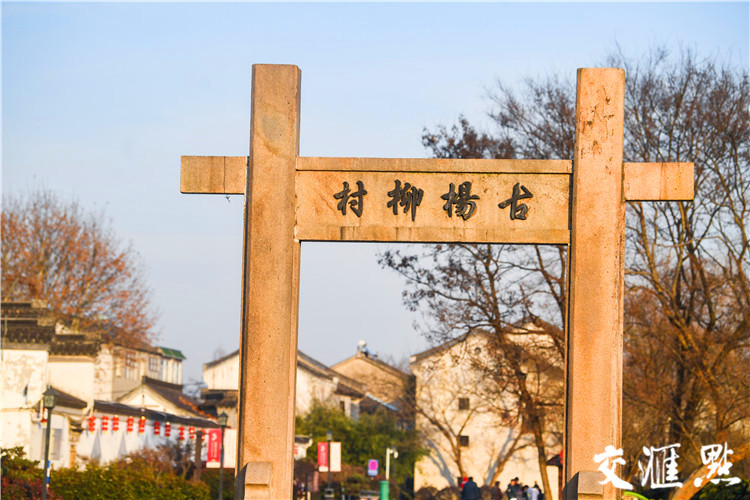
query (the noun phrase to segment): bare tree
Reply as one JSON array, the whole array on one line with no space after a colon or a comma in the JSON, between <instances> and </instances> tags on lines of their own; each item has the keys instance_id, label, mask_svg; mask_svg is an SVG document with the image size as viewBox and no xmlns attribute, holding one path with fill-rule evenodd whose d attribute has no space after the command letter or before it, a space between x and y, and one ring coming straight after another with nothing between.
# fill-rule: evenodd
<instances>
[{"instance_id":1,"label":"bare tree","mask_svg":"<svg viewBox=\"0 0 750 500\"><path fill-rule=\"evenodd\" d=\"M103 215L87 213L75 202L63 202L51 191L39 190L20 197L4 196L2 213L2 292L4 300L43 299L58 314L71 320L73 326L80 328L95 328L109 334L111 339L129 345L149 345L153 338L151 330L155 317L150 305L150 292L145 283L142 266L133 248L122 245L104 219Z\"/></svg>"},{"instance_id":2,"label":"bare tree","mask_svg":"<svg viewBox=\"0 0 750 500\"><path fill-rule=\"evenodd\" d=\"M453 483L455 471L462 477L469 477L469 470L481 470L485 484L492 484L499 476L508 462L516 452L529 445L521 421L511 402L488 397L489 391L483 388L487 382L478 359L489 355L487 335L475 334L471 339L462 337L459 342L450 342L421 354L412 361L411 367L417 378L414 401L417 427L423 440L431 451L429 458L447 479ZM476 440L479 430L483 439L472 444L472 461L468 462L463 452L470 438ZM498 439L488 439L484 432L488 426L501 428L502 433ZM496 418L501 412L505 418Z\"/></svg>"},{"instance_id":3,"label":"bare tree","mask_svg":"<svg viewBox=\"0 0 750 500\"><path fill-rule=\"evenodd\" d=\"M451 342L477 333L486 336L487 355L472 356L467 360L483 382L474 386L485 401L497 401L494 405L486 405L487 411L493 411L498 425L520 421L523 432L531 435L537 451L541 477L545 491L549 491L549 482L546 472L547 448L551 438L554 443L555 436L548 431L559 426L550 424L561 419L563 342L561 326L539 320L540 314L548 305L525 290L524 278L528 273L514 264L526 256L519 257L515 247L505 246L455 244L424 247L424 254L402 250L387 252L381 256L381 264L398 272L406 278L405 303L414 310L421 308L431 316L424 333L435 343Z\"/></svg>"},{"instance_id":4,"label":"bare tree","mask_svg":"<svg viewBox=\"0 0 750 500\"><path fill-rule=\"evenodd\" d=\"M747 73L718 65L714 60L700 60L688 51L672 59L662 49L636 64L616 55L612 63L625 67L627 73L625 157L632 161L695 161L696 169L694 203L631 203L628 212L627 273L629 311L627 343L626 397L638 413L654 413L653 432L656 441L682 444L683 457L693 468L700 465L700 445L733 439L745 441L747 436L737 435L738 423L750 419L750 378L744 368L750 356L750 248L747 229L750 222L750 90ZM647 385L657 390L649 395L641 389ZM650 357L651 369L644 369L644 361Z\"/></svg>"},{"instance_id":5,"label":"bare tree","mask_svg":"<svg viewBox=\"0 0 750 500\"><path fill-rule=\"evenodd\" d=\"M750 375L745 368L750 360L750 252L748 233L750 218L750 164L749 89L747 71L683 51L673 57L662 48L635 62L615 53L607 64L626 68L625 161L693 161L696 166L696 194L694 203L630 203L627 216L624 405L624 443L632 476L642 446L682 443L681 469L690 470L700 466L699 452L701 445L728 440L746 441L750 410ZM388 253L383 262L407 277L406 304L413 308L423 308L438 327L428 326L432 338L457 336L462 332L480 328L492 331L499 340L497 360L503 360L506 373L488 364L487 371L497 371L498 380L517 390L519 408L530 422L560 407L523 397L522 366L514 376L512 360L535 356L535 349L509 342L509 332L529 322L541 330L558 355L549 366L562 366L566 304L566 253L563 247L486 247L462 245L435 247L422 257ZM423 134L423 144L437 157L492 158L573 158L575 95L573 81L552 77L526 81L519 94L500 84L492 94L490 115L497 125L496 133L478 133L463 117L450 129L443 126ZM542 432L547 432L554 419L543 421Z\"/></svg>"}]
</instances>

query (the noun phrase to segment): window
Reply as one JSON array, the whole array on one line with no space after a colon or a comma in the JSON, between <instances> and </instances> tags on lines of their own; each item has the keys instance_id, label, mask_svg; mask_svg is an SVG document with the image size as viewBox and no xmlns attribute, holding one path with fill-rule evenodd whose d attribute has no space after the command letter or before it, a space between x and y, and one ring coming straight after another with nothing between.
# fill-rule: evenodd
<instances>
[{"instance_id":1,"label":"window","mask_svg":"<svg viewBox=\"0 0 750 500\"><path fill-rule=\"evenodd\" d=\"M134 353L130 352L124 352L123 363L123 374L124 378L131 379L137 379L137 368L136 361Z\"/></svg>"},{"instance_id":2,"label":"window","mask_svg":"<svg viewBox=\"0 0 750 500\"><path fill-rule=\"evenodd\" d=\"M462 447L468 447L469 445L469 436L462 435L460 436L459 437L459 446Z\"/></svg>"},{"instance_id":3,"label":"window","mask_svg":"<svg viewBox=\"0 0 750 500\"><path fill-rule=\"evenodd\" d=\"M346 413L346 406L344 401L340 401L340 408L343 413Z\"/></svg>"},{"instance_id":4,"label":"window","mask_svg":"<svg viewBox=\"0 0 750 500\"><path fill-rule=\"evenodd\" d=\"M158 377L160 369L160 360L157 356L153 356L149 358L149 375Z\"/></svg>"},{"instance_id":5,"label":"window","mask_svg":"<svg viewBox=\"0 0 750 500\"><path fill-rule=\"evenodd\" d=\"M458 399L459 406L459 410L468 410L470 409L469 398L464 397Z\"/></svg>"}]
</instances>

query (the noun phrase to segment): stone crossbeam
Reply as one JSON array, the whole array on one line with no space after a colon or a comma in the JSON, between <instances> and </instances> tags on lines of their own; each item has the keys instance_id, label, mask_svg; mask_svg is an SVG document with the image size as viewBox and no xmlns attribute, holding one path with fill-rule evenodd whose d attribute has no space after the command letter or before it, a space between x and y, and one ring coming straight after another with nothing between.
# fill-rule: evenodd
<instances>
[{"instance_id":1,"label":"stone crossbeam","mask_svg":"<svg viewBox=\"0 0 750 500\"><path fill-rule=\"evenodd\" d=\"M322 157L298 157L296 171L399 172L454 173L459 176L468 173L508 173L571 174L571 160L511 160L441 159L405 159ZM680 162L647 162L641 163L623 162L625 201L688 201L694 198L694 163ZM206 194L245 195L248 160L247 156L181 156L181 193L186 194Z\"/></svg>"}]
</instances>

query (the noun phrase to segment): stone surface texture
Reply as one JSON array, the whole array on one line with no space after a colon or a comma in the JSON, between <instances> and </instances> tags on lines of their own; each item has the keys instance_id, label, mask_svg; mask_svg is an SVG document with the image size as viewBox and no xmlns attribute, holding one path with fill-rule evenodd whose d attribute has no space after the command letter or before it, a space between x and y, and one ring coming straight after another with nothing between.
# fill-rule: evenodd
<instances>
[{"instance_id":1,"label":"stone surface texture","mask_svg":"<svg viewBox=\"0 0 750 500\"><path fill-rule=\"evenodd\" d=\"M293 477L294 414L300 244L294 237L295 201L295 169L299 148L300 70L294 65L254 65L249 166L245 202L246 233L244 241L242 333L240 351L240 383L238 452L239 475L247 478L244 488L244 498L291 498ZM268 484L262 484L262 478L268 478Z\"/></svg>"},{"instance_id":2,"label":"stone surface texture","mask_svg":"<svg viewBox=\"0 0 750 500\"><path fill-rule=\"evenodd\" d=\"M576 137L572 178L571 241L569 252L569 289L566 373L565 450L564 455L565 477L569 482L577 472L596 471L598 466L592 459L609 445L620 447L622 384L622 345L625 215L625 202L623 190L623 163L624 73L623 69L586 68L578 70L576 118ZM603 498L617 498L619 493L609 484L604 487Z\"/></svg>"}]
</instances>

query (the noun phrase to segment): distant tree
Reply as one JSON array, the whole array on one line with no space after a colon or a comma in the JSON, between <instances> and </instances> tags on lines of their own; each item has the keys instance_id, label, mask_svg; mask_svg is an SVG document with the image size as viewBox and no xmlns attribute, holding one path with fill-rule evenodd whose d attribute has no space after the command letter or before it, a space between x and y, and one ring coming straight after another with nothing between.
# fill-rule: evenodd
<instances>
[{"instance_id":1,"label":"distant tree","mask_svg":"<svg viewBox=\"0 0 750 500\"><path fill-rule=\"evenodd\" d=\"M415 429L403 428L398 413L381 408L372 414L362 413L357 420L349 418L337 407L325 405L316 401L308 413L296 417L295 434L308 435L314 440L308 451L308 458L317 464L317 442L326 442L326 432L331 429L334 440L342 443L341 455L342 465L353 466L347 471L366 477L367 460L375 458L384 464L387 447L397 448L399 455L392 467L391 478L398 484L404 484L413 477L414 466L417 460L427 452L422 447Z\"/></svg>"},{"instance_id":2,"label":"distant tree","mask_svg":"<svg viewBox=\"0 0 750 500\"><path fill-rule=\"evenodd\" d=\"M151 330L155 317L150 302L150 291L145 283L142 264L133 248L122 244L104 218L103 213L87 213L76 201L64 202L52 191L41 189L19 196L4 196L1 218L2 232L2 300L43 300L60 316L69 318L73 326L84 329L93 328L106 332L111 339L129 345L149 345L154 338Z\"/></svg>"},{"instance_id":3,"label":"distant tree","mask_svg":"<svg viewBox=\"0 0 750 500\"><path fill-rule=\"evenodd\" d=\"M605 64L626 69L624 161L692 161L696 164L695 203L629 203L627 215L624 410L623 438L631 476L636 470L642 446L682 443L680 470L688 472L701 465L700 446L717 442L746 442L750 410L750 321L750 87L746 68L734 68L683 50L675 57L659 48L637 62L615 53ZM545 359L560 367L564 352L563 324L566 312L566 249L562 247L514 247L474 245L443 245L430 248L421 256L405 251L386 254L383 263L407 276L406 305L427 311L432 320L426 331L441 341L476 329L508 333L508 327L535 324L555 347ZM526 80L519 93L501 84L491 93L490 116L498 127L494 133L479 133L461 116L457 125L424 132L422 142L437 157L492 158L573 158L575 93L573 80L554 77ZM518 406L530 423L537 419L547 433L560 417L560 406L518 397ZM538 350L501 344L497 355L502 367L513 368L512 359L535 359ZM496 370L497 380L520 390L524 372Z\"/></svg>"}]
</instances>

